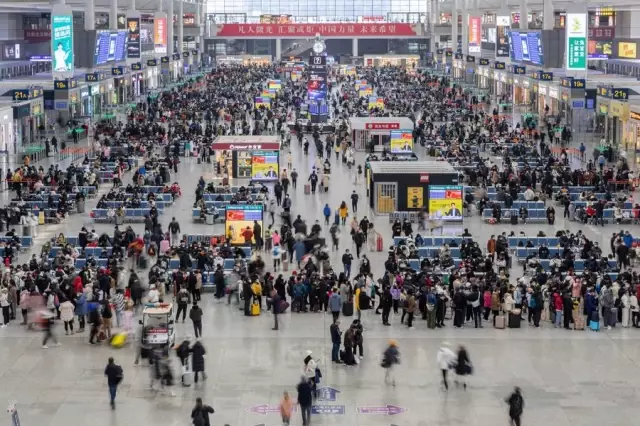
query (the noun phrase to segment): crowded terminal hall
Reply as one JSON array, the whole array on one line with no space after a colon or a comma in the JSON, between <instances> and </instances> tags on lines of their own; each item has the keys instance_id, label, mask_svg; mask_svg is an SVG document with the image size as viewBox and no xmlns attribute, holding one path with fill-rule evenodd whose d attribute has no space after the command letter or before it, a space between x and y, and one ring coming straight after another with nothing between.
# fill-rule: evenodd
<instances>
[{"instance_id":1,"label":"crowded terminal hall","mask_svg":"<svg viewBox=\"0 0 640 426\"><path fill-rule=\"evenodd\" d=\"M466 0L396 4L287 6L196 2L132 3L125 14L94 11L94 0L88 8L56 3L49 14L11 11L26 25L24 41L6 44L0 70L12 120L0 124L0 146L5 146L0 217L0 342L4 401L13 424L93 423L97 413L111 424L282 425L377 424L541 424L551 418L563 425L603 424L636 425L633 404L640 372L633 343L640 334L640 202L636 200L640 111L636 42L622 30L636 12L606 4L578 9L559 3L506 5ZM19 57L22 53L49 52L48 56ZM88 37L91 54L81 44Z\"/></svg>"}]
</instances>

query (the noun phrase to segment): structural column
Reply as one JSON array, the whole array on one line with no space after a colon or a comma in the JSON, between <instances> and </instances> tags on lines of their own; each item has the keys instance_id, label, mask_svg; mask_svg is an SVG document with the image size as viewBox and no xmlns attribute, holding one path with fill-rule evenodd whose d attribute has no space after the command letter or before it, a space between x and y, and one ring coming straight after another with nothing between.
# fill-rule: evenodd
<instances>
[{"instance_id":1,"label":"structural column","mask_svg":"<svg viewBox=\"0 0 640 426\"><path fill-rule=\"evenodd\" d=\"M352 41L352 56L354 57L358 56L358 39L356 38L355 37Z\"/></svg>"},{"instance_id":2,"label":"structural column","mask_svg":"<svg viewBox=\"0 0 640 426\"><path fill-rule=\"evenodd\" d=\"M555 25L554 12L554 6L552 0L544 0L543 5L543 30L553 30Z\"/></svg>"},{"instance_id":3,"label":"structural column","mask_svg":"<svg viewBox=\"0 0 640 426\"><path fill-rule=\"evenodd\" d=\"M109 29L112 30L117 30L117 22L118 8L117 0L110 0L109 19Z\"/></svg>"},{"instance_id":4,"label":"structural column","mask_svg":"<svg viewBox=\"0 0 640 426\"><path fill-rule=\"evenodd\" d=\"M468 46L469 42L469 12L468 7L470 6L466 0L462 0L462 37L461 44L462 52L465 56L469 54L469 50Z\"/></svg>"},{"instance_id":5,"label":"structural column","mask_svg":"<svg viewBox=\"0 0 640 426\"><path fill-rule=\"evenodd\" d=\"M178 3L178 14L177 19L178 31L177 50L182 54L183 50L184 34L184 20L183 5L183 1L181 0Z\"/></svg>"},{"instance_id":6,"label":"structural column","mask_svg":"<svg viewBox=\"0 0 640 426\"><path fill-rule=\"evenodd\" d=\"M171 57L174 53L174 24L173 26L174 7L173 0L168 0L167 21L167 55Z\"/></svg>"},{"instance_id":7,"label":"structural column","mask_svg":"<svg viewBox=\"0 0 640 426\"><path fill-rule=\"evenodd\" d=\"M528 30L528 9L527 0L520 0L520 21L519 26L520 30ZM551 18L553 19L553 11L551 14Z\"/></svg>"},{"instance_id":8,"label":"structural column","mask_svg":"<svg viewBox=\"0 0 640 426\"><path fill-rule=\"evenodd\" d=\"M452 10L452 48L453 52L458 52L458 15L459 17L458 10L458 0L454 0Z\"/></svg>"},{"instance_id":9,"label":"structural column","mask_svg":"<svg viewBox=\"0 0 640 426\"><path fill-rule=\"evenodd\" d=\"M90 31L95 30L95 0L86 0L85 10L84 15L84 27L85 31Z\"/></svg>"},{"instance_id":10,"label":"structural column","mask_svg":"<svg viewBox=\"0 0 640 426\"><path fill-rule=\"evenodd\" d=\"M275 60L278 64L281 59L282 55L282 39L280 38L276 38L275 43Z\"/></svg>"}]
</instances>

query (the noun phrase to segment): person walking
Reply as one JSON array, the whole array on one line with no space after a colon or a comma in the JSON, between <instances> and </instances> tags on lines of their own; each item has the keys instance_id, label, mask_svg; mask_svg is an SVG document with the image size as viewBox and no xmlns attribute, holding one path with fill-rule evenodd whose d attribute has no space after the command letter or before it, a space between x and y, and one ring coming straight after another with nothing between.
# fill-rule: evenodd
<instances>
[{"instance_id":1,"label":"person walking","mask_svg":"<svg viewBox=\"0 0 640 426\"><path fill-rule=\"evenodd\" d=\"M521 417L523 413L524 405L524 400L520 388L516 386L513 391L511 395L507 398L505 400L509 406L510 425L515 426L521 426Z\"/></svg>"},{"instance_id":2,"label":"person walking","mask_svg":"<svg viewBox=\"0 0 640 426\"><path fill-rule=\"evenodd\" d=\"M312 389L310 383L308 379L305 375L302 375L298 384L297 387L298 398L297 398L301 413L302 419L302 426L308 426L310 422L311 411L312 403Z\"/></svg>"},{"instance_id":3,"label":"person walking","mask_svg":"<svg viewBox=\"0 0 640 426\"><path fill-rule=\"evenodd\" d=\"M357 213L357 210L359 197L355 190L354 189L350 197L351 199L352 207L352 211L355 213L353 214Z\"/></svg>"},{"instance_id":4,"label":"person walking","mask_svg":"<svg viewBox=\"0 0 640 426\"><path fill-rule=\"evenodd\" d=\"M338 288L332 288L332 293L329 299L329 307L332 314L334 324L338 320L342 306L343 301L338 291Z\"/></svg>"},{"instance_id":5,"label":"person walking","mask_svg":"<svg viewBox=\"0 0 640 426\"><path fill-rule=\"evenodd\" d=\"M340 358L340 349L341 339L342 333L339 328L340 322L339 320L335 320L333 324L330 327L330 331L332 343L332 350L331 354L332 358L332 362L341 363Z\"/></svg>"},{"instance_id":6,"label":"person walking","mask_svg":"<svg viewBox=\"0 0 640 426\"><path fill-rule=\"evenodd\" d=\"M107 378L107 382L109 390L110 402L111 409L115 411L115 402L117 390L118 385L122 382L123 378L123 370L121 366L115 364L113 356L108 359L108 363L105 369L104 374Z\"/></svg>"},{"instance_id":7,"label":"person walking","mask_svg":"<svg viewBox=\"0 0 640 426\"><path fill-rule=\"evenodd\" d=\"M61 303L59 308L60 310L60 315L61 319L64 323L65 333L67 335L71 334L72 336L74 333L73 327L74 313L75 308L72 302L68 300Z\"/></svg>"},{"instance_id":8,"label":"person walking","mask_svg":"<svg viewBox=\"0 0 640 426\"><path fill-rule=\"evenodd\" d=\"M203 313L202 309L198 306L196 302L194 302L189 314L190 319L192 320L194 331L195 337L198 338L202 336L202 317Z\"/></svg>"},{"instance_id":9,"label":"person walking","mask_svg":"<svg viewBox=\"0 0 640 426\"><path fill-rule=\"evenodd\" d=\"M343 264L345 277L348 279L350 278L351 268L353 260L353 256L352 255L349 251L349 249L346 249L345 252L342 257L342 262Z\"/></svg>"},{"instance_id":10,"label":"person walking","mask_svg":"<svg viewBox=\"0 0 640 426\"><path fill-rule=\"evenodd\" d=\"M196 341L190 350L192 357L192 367L194 374L194 383L198 384L198 373L202 373L203 380L206 380L205 365L204 357L206 353L206 351L200 340L196 340Z\"/></svg>"},{"instance_id":11,"label":"person walking","mask_svg":"<svg viewBox=\"0 0 640 426\"><path fill-rule=\"evenodd\" d=\"M465 376L472 374L472 365L467 352L465 348L461 345L458 350L456 368L455 366L456 378L455 383L457 387L461 382L465 391L467 387Z\"/></svg>"},{"instance_id":12,"label":"person walking","mask_svg":"<svg viewBox=\"0 0 640 426\"><path fill-rule=\"evenodd\" d=\"M272 290L270 295L271 297L272 310L274 319L274 327L271 329L276 331L279 329L278 316L281 312L280 312L283 300L275 289Z\"/></svg>"},{"instance_id":13,"label":"person walking","mask_svg":"<svg viewBox=\"0 0 640 426\"><path fill-rule=\"evenodd\" d=\"M180 240L179 236L181 231L179 223L177 222L175 217L173 217L172 220L169 225L170 238L171 246L178 246L180 241Z\"/></svg>"},{"instance_id":14,"label":"person walking","mask_svg":"<svg viewBox=\"0 0 640 426\"><path fill-rule=\"evenodd\" d=\"M176 296L176 299L178 307L176 314L175 320L177 323L182 312L182 320L183 324L185 321L187 310L188 305L191 301L191 297L187 288L183 286L181 287Z\"/></svg>"},{"instance_id":15,"label":"person walking","mask_svg":"<svg viewBox=\"0 0 640 426\"><path fill-rule=\"evenodd\" d=\"M400 356L396 340L390 340L387 349L384 351L381 365L385 370L385 384L389 384L390 381L393 386L395 386L395 377L393 371L394 365L401 363L399 360Z\"/></svg>"},{"instance_id":16,"label":"person walking","mask_svg":"<svg viewBox=\"0 0 640 426\"><path fill-rule=\"evenodd\" d=\"M214 409L210 406L203 403L202 398L198 397L196 400L196 405L192 410L191 417L193 426L210 426L209 414L213 414L215 413Z\"/></svg>"},{"instance_id":17,"label":"person walking","mask_svg":"<svg viewBox=\"0 0 640 426\"><path fill-rule=\"evenodd\" d=\"M441 371L442 375L442 384L446 392L449 387L447 378L448 372L455 364L456 356L449 347L447 342L443 342L437 354L437 363Z\"/></svg>"},{"instance_id":18,"label":"person walking","mask_svg":"<svg viewBox=\"0 0 640 426\"><path fill-rule=\"evenodd\" d=\"M289 426L290 422L291 414L293 410L293 403L287 391L284 391L283 398L280 403L279 407L283 426Z\"/></svg>"},{"instance_id":19,"label":"person walking","mask_svg":"<svg viewBox=\"0 0 640 426\"><path fill-rule=\"evenodd\" d=\"M57 339L53 333L54 321L54 316L52 313L43 311L42 314L42 324L43 330L45 334L43 339L42 346L43 349L48 349L47 343L50 338L55 342L55 346L61 346Z\"/></svg>"}]
</instances>

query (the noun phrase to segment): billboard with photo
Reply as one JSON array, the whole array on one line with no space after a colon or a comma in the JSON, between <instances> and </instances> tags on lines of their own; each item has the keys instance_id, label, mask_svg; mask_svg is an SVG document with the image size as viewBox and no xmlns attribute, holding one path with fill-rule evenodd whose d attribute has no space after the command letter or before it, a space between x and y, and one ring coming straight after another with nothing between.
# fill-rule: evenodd
<instances>
[{"instance_id":1,"label":"billboard with photo","mask_svg":"<svg viewBox=\"0 0 640 426\"><path fill-rule=\"evenodd\" d=\"M390 152L393 154L404 154L413 152L413 138L411 130L399 130L395 131L390 131Z\"/></svg>"},{"instance_id":2,"label":"billboard with photo","mask_svg":"<svg viewBox=\"0 0 640 426\"><path fill-rule=\"evenodd\" d=\"M251 237L251 241L246 241L243 233L248 227L252 232L256 221L262 229L263 219L263 204L245 205L237 205L229 205L225 206L225 235L227 239L231 244L242 245L255 243L255 236Z\"/></svg>"},{"instance_id":3,"label":"billboard with photo","mask_svg":"<svg viewBox=\"0 0 640 426\"><path fill-rule=\"evenodd\" d=\"M262 181L274 181L279 179L279 167L278 152L272 151L256 151L252 153L251 180Z\"/></svg>"},{"instance_id":4,"label":"billboard with photo","mask_svg":"<svg viewBox=\"0 0 640 426\"><path fill-rule=\"evenodd\" d=\"M55 5L52 11L51 18L52 35L51 40L52 64L52 72L54 80L72 78L74 73L73 22L73 16L70 8L59 5Z\"/></svg>"},{"instance_id":5,"label":"billboard with photo","mask_svg":"<svg viewBox=\"0 0 640 426\"><path fill-rule=\"evenodd\" d=\"M429 185L429 213L431 217L448 221L463 221L463 187L455 185L443 185L445 186Z\"/></svg>"}]
</instances>

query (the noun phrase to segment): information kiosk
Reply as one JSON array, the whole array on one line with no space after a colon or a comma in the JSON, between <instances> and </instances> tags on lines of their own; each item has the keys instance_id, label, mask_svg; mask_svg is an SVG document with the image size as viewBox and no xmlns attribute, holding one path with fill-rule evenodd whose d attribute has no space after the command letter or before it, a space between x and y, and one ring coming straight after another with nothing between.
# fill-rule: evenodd
<instances>
[{"instance_id":1,"label":"information kiosk","mask_svg":"<svg viewBox=\"0 0 640 426\"><path fill-rule=\"evenodd\" d=\"M414 127L413 123L408 117L351 117L349 123L355 149L360 151L381 152L385 149L392 154L409 154L413 152L413 141L412 134Z\"/></svg>"}]
</instances>

